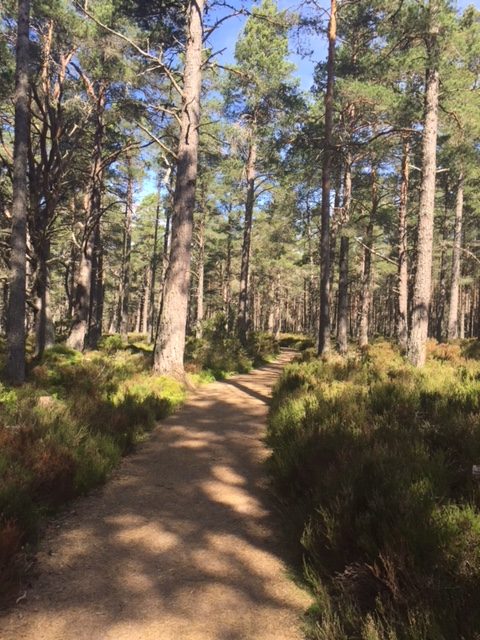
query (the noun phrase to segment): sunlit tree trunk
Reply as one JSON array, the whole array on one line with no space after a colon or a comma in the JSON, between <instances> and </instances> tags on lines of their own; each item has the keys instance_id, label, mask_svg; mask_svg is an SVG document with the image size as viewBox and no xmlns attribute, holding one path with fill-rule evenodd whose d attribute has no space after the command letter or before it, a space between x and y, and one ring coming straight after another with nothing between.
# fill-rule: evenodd
<instances>
[{"instance_id":1,"label":"sunlit tree trunk","mask_svg":"<svg viewBox=\"0 0 480 640\"><path fill-rule=\"evenodd\" d=\"M452 271L450 295L448 323L448 339L450 340L458 338L458 311L459 293L461 269L461 259L462 223L463 219L464 181L463 174L461 174L458 181L456 198L455 217L454 242L452 260Z\"/></svg>"},{"instance_id":2,"label":"sunlit tree trunk","mask_svg":"<svg viewBox=\"0 0 480 640\"><path fill-rule=\"evenodd\" d=\"M185 60L181 120L177 158L176 182L173 203L172 230L170 256L166 275L159 324L159 330L154 352L154 369L157 373L184 376L184 352L189 290L192 234L198 159L198 150L202 64L203 18L204 0L193 0L188 7L188 30L185 51Z\"/></svg>"},{"instance_id":3,"label":"sunlit tree trunk","mask_svg":"<svg viewBox=\"0 0 480 640\"><path fill-rule=\"evenodd\" d=\"M333 152L333 118L334 84L336 29L336 0L330 0L330 17L328 31L327 86L325 96L325 121L322 178L321 232L320 247L320 265L321 269L320 290L320 314L318 355L326 355L330 350L330 202L331 168Z\"/></svg>"},{"instance_id":4,"label":"sunlit tree trunk","mask_svg":"<svg viewBox=\"0 0 480 640\"><path fill-rule=\"evenodd\" d=\"M408 358L413 365L419 367L424 365L426 358L426 347L431 297L432 263L436 168L436 149L438 125L438 109L439 75L437 68L437 47L438 29L435 15L437 8L437 0L431 0L429 7L431 23L427 49L428 61L428 67L426 73L425 112L422 151L422 175L419 210L418 234L415 277L413 295L412 324L408 350Z\"/></svg>"}]
</instances>

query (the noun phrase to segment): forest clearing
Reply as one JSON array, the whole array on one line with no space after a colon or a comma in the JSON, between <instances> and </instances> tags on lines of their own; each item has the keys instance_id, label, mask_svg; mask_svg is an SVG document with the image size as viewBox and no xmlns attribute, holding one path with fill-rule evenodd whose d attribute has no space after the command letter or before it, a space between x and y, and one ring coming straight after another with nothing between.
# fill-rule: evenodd
<instances>
[{"instance_id":1,"label":"forest clearing","mask_svg":"<svg viewBox=\"0 0 480 640\"><path fill-rule=\"evenodd\" d=\"M32 640L186 638L211 640L479 640L480 636L480 262L480 7L461 0L200 0L5 0L0 9L0 638Z\"/></svg>"}]
</instances>

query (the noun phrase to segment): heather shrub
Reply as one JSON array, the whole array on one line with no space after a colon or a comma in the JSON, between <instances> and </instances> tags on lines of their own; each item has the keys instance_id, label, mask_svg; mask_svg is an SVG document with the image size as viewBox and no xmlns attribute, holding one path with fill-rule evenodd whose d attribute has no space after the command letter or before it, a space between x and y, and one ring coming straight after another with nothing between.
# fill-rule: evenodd
<instances>
[{"instance_id":1,"label":"heather shrub","mask_svg":"<svg viewBox=\"0 0 480 640\"><path fill-rule=\"evenodd\" d=\"M475 639L480 632L480 614L475 603L480 585L480 536L479 489L471 474L472 465L480 462L480 363L464 358L457 349L431 347L427 366L420 371L410 367L388 343L380 343L350 360L314 361L287 366L275 389L269 421L268 441L272 449L269 465L277 490L286 502L305 557L306 575L316 599L316 605L309 614L311 637L318 639L447 640L454 638Z\"/></svg>"}]
</instances>

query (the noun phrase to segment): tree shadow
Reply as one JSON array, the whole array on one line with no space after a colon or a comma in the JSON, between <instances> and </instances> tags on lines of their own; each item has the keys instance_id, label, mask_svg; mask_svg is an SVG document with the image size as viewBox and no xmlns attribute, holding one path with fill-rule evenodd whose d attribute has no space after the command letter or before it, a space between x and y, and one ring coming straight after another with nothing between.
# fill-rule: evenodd
<instances>
[{"instance_id":1,"label":"tree shadow","mask_svg":"<svg viewBox=\"0 0 480 640\"><path fill-rule=\"evenodd\" d=\"M210 385L199 392L180 412L161 423L148 442L141 446L136 454L124 460L121 468L103 489L74 503L76 511L45 539L39 554L39 577L23 603L0 624L0 635L4 640L44 638L103 640L189 638L219 640L292 638L308 599L286 577L282 562L287 552L278 515L274 510L262 463L266 454L260 441L266 413L266 386L272 383L282 366L282 361L246 376Z\"/></svg>"}]
</instances>

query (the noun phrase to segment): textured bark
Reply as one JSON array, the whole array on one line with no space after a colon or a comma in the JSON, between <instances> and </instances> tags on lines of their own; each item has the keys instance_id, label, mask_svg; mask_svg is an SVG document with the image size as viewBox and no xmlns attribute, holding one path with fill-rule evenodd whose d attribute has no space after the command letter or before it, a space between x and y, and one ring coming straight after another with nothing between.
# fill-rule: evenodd
<instances>
[{"instance_id":1,"label":"textured bark","mask_svg":"<svg viewBox=\"0 0 480 640\"><path fill-rule=\"evenodd\" d=\"M188 7L188 29L186 46L181 119L177 157L176 181L173 205L172 230L170 257L166 275L159 325L159 330L154 353L154 370L161 374L184 375L184 354L190 275L191 249L194 206L198 159L198 149L202 63L203 20L204 0L193 0Z\"/></svg>"},{"instance_id":2,"label":"textured bark","mask_svg":"<svg viewBox=\"0 0 480 640\"><path fill-rule=\"evenodd\" d=\"M26 240L27 218L27 180L29 133L29 117L28 113L29 91L28 65L29 61L29 34L30 4L29 0L18 0L18 15L16 49L15 113L14 136L12 223L9 284L9 301L7 315L7 356L6 371L7 379L13 384L21 384L25 381L26 299Z\"/></svg>"},{"instance_id":3,"label":"textured bark","mask_svg":"<svg viewBox=\"0 0 480 640\"><path fill-rule=\"evenodd\" d=\"M463 174L461 174L458 182L456 198L454 238L454 242L452 258L452 268L448 324L448 339L451 340L458 338L458 311L461 265L461 250L462 232L463 210L464 191L463 182L464 181Z\"/></svg>"},{"instance_id":4,"label":"textured bark","mask_svg":"<svg viewBox=\"0 0 480 640\"><path fill-rule=\"evenodd\" d=\"M334 89L335 52L336 38L336 0L330 0L330 16L328 32L327 86L325 96L325 121L322 178L321 232L320 247L320 265L321 269L320 288L320 313L318 355L326 355L330 350L330 204L331 168L333 152L332 146L333 142L333 111Z\"/></svg>"},{"instance_id":5,"label":"textured bark","mask_svg":"<svg viewBox=\"0 0 480 640\"><path fill-rule=\"evenodd\" d=\"M407 226L407 215L409 180L409 167L410 143L406 138L403 143L400 190L400 196L398 216L398 269L397 332L398 342L402 351L406 352L408 345L408 272L407 253L408 249Z\"/></svg>"},{"instance_id":6,"label":"textured bark","mask_svg":"<svg viewBox=\"0 0 480 640\"><path fill-rule=\"evenodd\" d=\"M246 167L246 174L247 188L245 206L244 228L241 258L239 305L237 324L239 338L242 344L246 345L251 322L250 316L249 293L249 276L252 226L253 222L253 213L255 198L256 156L256 146L254 138L254 133L252 131L252 140L250 144Z\"/></svg>"},{"instance_id":7,"label":"textured bark","mask_svg":"<svg viewBox=\"0 0 480 640\"><path fill-rule=\"evenodd\" d=\"M413 365L419 367L424 365L426 357L426 345L428 334L429 313L431 297L433 235L436 170L436 148L438 125L438 108L439 76L436 66L436 42L438 30L432 25L428 50L429 65L426 73L425 112L422 151L422 178L419 207L418 235L415 277L413 295L412 324L408 350L408 358ZM430 5L430 10L433 17L436 9L436 2L432 1Z\"/></svg>"}]
</instances>

